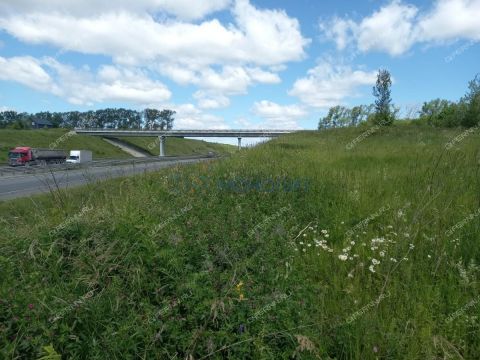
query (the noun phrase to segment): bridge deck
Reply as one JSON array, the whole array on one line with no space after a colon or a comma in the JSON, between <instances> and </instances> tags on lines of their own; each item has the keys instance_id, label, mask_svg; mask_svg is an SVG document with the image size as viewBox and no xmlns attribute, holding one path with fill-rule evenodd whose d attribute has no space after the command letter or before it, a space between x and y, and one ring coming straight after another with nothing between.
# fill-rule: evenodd
<instances>
[{"instance_id":1,"label":"bridge deck","mask_svg":"<svg viewBox=\"0 0 480 360\"><path fill-rule=\"evenodd\" d=\"M236 137L240 138L249 137L277 137L286 134L295 132L299 130L171 130L167 131L157 130L119 130L97 129L75 129L75 133L94 136L131 137L154 137L158 136L171 137Z\"/></svg>"}]
</instances>

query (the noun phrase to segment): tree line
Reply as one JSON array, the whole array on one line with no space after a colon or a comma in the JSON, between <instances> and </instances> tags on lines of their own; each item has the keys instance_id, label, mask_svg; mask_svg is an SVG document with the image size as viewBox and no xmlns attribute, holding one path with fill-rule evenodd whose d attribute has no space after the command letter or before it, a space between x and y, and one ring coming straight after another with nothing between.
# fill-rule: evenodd
<instances>
[{"instance_id":1,"label":"tree line","mask_svg":"<svg viewBox=\"0 0 480 360\"><path fill-rule=\"evenodd\" d=\"M399 116L400 108L396 107L392 102L391 93L391 74L386 70L380 70L377 76L377 80L373 90L373 94L375 98L374 104L357 106L350 108L338 105L330 108L326 116L320 119L318 125L318 130L323 129L350 126L357 126L363 123L368 123L386 126L392 125L395 120L401 120ZM469 82L467 93L457 102L441 99L437 99L423 103L422 109L416 112L417 117L413 121L422 124L439 127L471 127L480 126L480 73L474 79Z\"/></svg>"},{"instance_id":2,"label":"tree line","mask_svg":"<svg viewBox=\"0 0 480 360\"><path fill-rule=\"evenodd\" d=\"M480 74L477 75L468 85L468 91L459 101L455 102L442 99L437 99L424 103L420 112L420 116L419 121L426 124L437 127L456 127L461 126L469 128L471 127L480 126Z\"/></svg>"},{"instance_id":3,"label":"tree line","mask_svg":"<svg viewBox=\"0 0 480 360\"><path fill-rule=\"evenodd\" d=\"M100 110L81 112L77 111L63 112L40 112L32 114L23 112L19 113L15 111L6 111L0 112L0 128L29 129L32 125L32 121L37 120L46 120L52 123L53 127L70 128L94 128L117 129L135 129L158 130L169 130L173 129L175 111L167 109L162 110L152 109L148 108L142 111L119 108L108 108Z\"/></svg>"}]
</instances>

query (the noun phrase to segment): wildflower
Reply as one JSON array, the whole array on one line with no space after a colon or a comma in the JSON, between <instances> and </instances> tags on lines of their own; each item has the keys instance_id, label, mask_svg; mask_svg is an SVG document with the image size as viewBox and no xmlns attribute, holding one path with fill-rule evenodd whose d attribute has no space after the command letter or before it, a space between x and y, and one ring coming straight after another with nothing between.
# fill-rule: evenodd
<instances>
[{"instance_id":1,"label":"wildflower","mask_svg":"<svg viewBox=\"0 0 480 360\"><path fill-rule=\"evenodd\" d=\"M372 273L375 273L376 272L373 265L371 265L370 264L369 269Z\"/></svg>"},{"instance_id":2,"label":"wildflower","mask_svg":"<svg viewBox=\"0 0 480 360\"><path fill-rule=\"evenodd\" d=\"M414 249L415 246L413 244L409 244L409 248L410 250Z\"/></svg>"},{"instance_id":3,"label":"wildflower","mask_svg":"<svg viewBox=\"0 0 480 360\"><path fill-rule=\"evenodd\" d=\"M344 221L342 221L341 223L343 226L344 222Z\"/></svg>"},{"instance_id":4,"label":"wildflower","mask_svg":"<svg viewBox=\"0 0 480 360\"><path fill-rule=\"evenodd\" d=\"M327 238L329 237L329 234L327 234L323 235Z\"/></svg>"},{"instance_id":5,"label":"wildflower","mask_svg":"<svg viewBox=\"0 0 480 360\"><path fill-rule=\"evenodd\" d=\"M352 246L355 245L355 241L351 241L350 243Z\"/></svg>"},{"instance_id":6,"label":"wildflower","mask_svg":"<svg viewBox=\"0 0 480 360\"><path fill-rule=\"evenodd\" d=\"M303 237L306 237L308 235L305 233L304 232Z\"/></svg>"},{"instance_id":7,"label":"wildflower","mask_svg":"<svg viewBox=\"0 0 480 360\"><path fill-rule=\"evenodd\" d=\"M338 256L339 259L343 261L346 261L348 258L348 256L344 254L342 254Z\"/></svg>"},{"instance_id":8,"label":"wildflower","mask_svg":"<svg viewBox=\"0 0 480 360\"><path fill-rule=\"evenodd\" d=\"M380 261L373 258L372 260L372 264L375 265L381 264L380 263Z\"/></svg>"},{"instance_id":9,"label":"wildflower","mask_svg":"<svg viewBox=\"0 0 480 360\"><path fill-rule=\"evenodd\" d=\"M382 257L386 256L385 255L385 252L384 251L380 251L379 255Z\"/></svg>"},{"instance_id":10,"label":"wildflower","mask_svg":"<svg viewBox=\"0 0 480 360\"><path fill-rule=\"evenodd\" d=\"M322 234L328 234L328 231L326 230L321 230Z\"/></svg>"},{"instance_id":11,"label":"wildflower","mask_svg":"<svg viewBox=\"0 0 480 360\"><path fill-rule=\"evenodd\" d=\"M28 304L28 307L31 311L34 307L34 305L32 304Z\"/></svg>"},{"instance_id":12,"label":"wildflower","mask_svg":"<svg viewBox=\"0 0 480 360\"><path fill-rule=\"evenodd\" d=\"M398 261L394 258L390 258L390 262L391 261L395 263Z\"/></svg>"},{"instance_id":13,"label":"wildflower","mask_svg":"<svg viewBox=\"0 0 480 360\"><path fill-rule=\"evenodd\" d=\"M429 253L427 256L430 260L431 256Z\"/></svg>"},{"instance_id":14,"label":"wildflower","mask_svg":"<svg viewBox=\"0 0 480 360\"><path fill-rule=\"evenodd\" d=\"M393 226L392 225L388 225L387 228L389 229L393 229Z\"/></svg>"}]
</instances>

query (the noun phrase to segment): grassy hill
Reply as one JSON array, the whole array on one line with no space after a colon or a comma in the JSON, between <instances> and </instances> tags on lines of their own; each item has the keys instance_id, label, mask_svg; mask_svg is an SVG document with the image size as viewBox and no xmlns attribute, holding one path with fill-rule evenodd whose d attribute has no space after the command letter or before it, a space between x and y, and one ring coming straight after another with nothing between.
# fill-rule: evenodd
<instances>
[{"instance_id":1,"label":"grassy hill","mask_svg":"<svg viewBox=\"0 0 480 360\"><path fill-rule=\"evenodd\" d=\"M235 146L208 142L199 140L176 138L167 138L165 148L167 155L182 155L205 154L211 151L221 154L232 153L238 149ZM137 138L133 137L121 137L120 139L126 142L128 142L145 150L153 156L159 156L159 145L158 138L140 137Z\"/></svg>"},{"instance_id":2,"label":"grassy hill","mask_svg":"<svg viewBox=\"0 0 480 360\"><path fill-rule=\"evenodd\" d=\"M98 137L81 135L83 136L76 135L64 137L65 141L58 140L68 132L64 129L18 130L0 129L0 164L4 164L7 162L8 152L11 148L18 146L26 146L48 148L50 144L58 142L57 148L66 150L83 149L88 149L93 151L94 159L109 158L128 158L132 156L109 144ZM166 151L168 155L180 155L205 154L211 151L219 153L227 153L232 152L237 149L233 146L210 143L203 141L188 139L167 139ZM160 150L155 138L123 138L126 140L149 151L153 155L158 155Z\"/></svg>"},{"instance_id":3,"label":"grassy hill","mask_svg":"<svg viewBox=\"0 0 480 360\"><path fill-rule=\"evenodd\" d=\"M0 353L6 358L37 358L48 344L65 358L236 359L474 359L480 354L478 309L480 305L480 248L477 241L480 230L480 135L459 130L442 130L410 126L400 126L384 129L344 129L289 135L237 154L228 159L100 183L60 194L1 203L0 278Z\"/></svg>"},{"instance_id":4,"label":"grassy hill","mask_svg":"<svg viewBox=\"0 0 480 360\"><path fill-rule=\"evenodd\" d=\"M62 129L21 130L0 129L0 163L5 164L8 158L8 151L12 148L18 146L27 146L43 148L49 148L50 144L54 143L58 141L56 148L66 150L87 149L92 151L94 159L109 158L129 158L130 155L107 143L100 138L95 137L74 135L64 137L65 141L58 140L69 131Z\"/></svg>"}]
</instances>

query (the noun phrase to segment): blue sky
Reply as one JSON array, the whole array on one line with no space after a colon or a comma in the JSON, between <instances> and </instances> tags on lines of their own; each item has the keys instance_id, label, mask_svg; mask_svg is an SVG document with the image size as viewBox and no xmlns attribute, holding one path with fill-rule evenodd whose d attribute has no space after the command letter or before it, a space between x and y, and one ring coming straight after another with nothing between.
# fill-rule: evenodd
<instances>
[{"instance_id":1,"label":"blue sky","mask_svg":"<svg viewBox=\"0 0 480 360\"><path fill-rule=\"evenodd\" d=\"M417 109L423 101L439 97L457 101L465 92L468 82L479 72L480 48L480 0L393 1L233 0L207 0L193 3L189 0L120 0L113 3L106 0L66 1L0 0L0 108L26 112L84 110L114 107L141 109L146 107L171 108L177 111L176 128L316 128L319 119L331 106L339 104L347 106L372 103L371 88L379 68L388 68L394 79L392 93L394 101L404 111Z\"/></svg>"}]
</instances>

